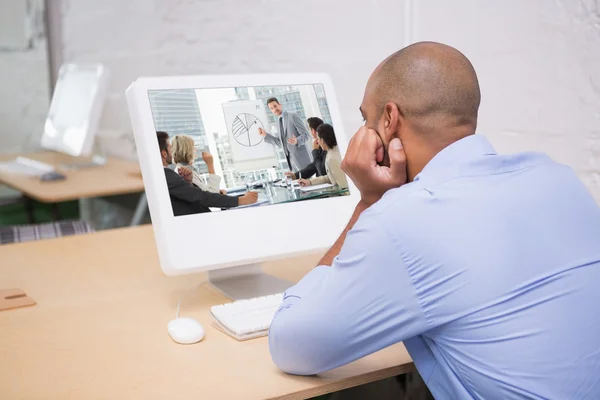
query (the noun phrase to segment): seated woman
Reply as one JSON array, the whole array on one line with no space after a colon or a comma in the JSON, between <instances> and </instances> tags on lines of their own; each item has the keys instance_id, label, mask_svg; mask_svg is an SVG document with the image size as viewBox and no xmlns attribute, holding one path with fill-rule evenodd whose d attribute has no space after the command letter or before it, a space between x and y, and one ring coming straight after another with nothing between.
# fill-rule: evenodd
<instances>
[{"instance_id":1,"label":"seated woman","mask_svg":"<svg viewBox=\"0 0 600 400\"><path fill-rule=\"evenodd\" d=\"M308 180L306 179L301 179L298 181L301 186L306 186L329 183L337 186L341 189L348 188L347 178L341 168L341 164L342 160L332 126L324 123L317 128L317 136L319 141L319 145L326 151L325 163L326 175L313 178Z\"/></svg>"},{"instance_id":2,"label":"seated woman","mask_svg":"<svg viewBox=\"0 0 600 400\"><path fill-rule=\"evenodd\" d=\"M193 165L193 163L197 155L193 138L187 135L182 134L173 137L171 141L173 157L173 162L176 164L175 171L179 173L179 168L184 167L190 169L193 173L192 184L205 191L216 193L224 193L219 190L221 178L215 173L213 156L207 152L202 152L202 157L208 168L208 179L206 184L201 176Z\"/></svg>"},{"instance_id":3,"label":"seated woman","mask_svg":"<svg viewBox=\"0 0 600 400\"><path fill-rule=\"evenodd\" d=\"M317 130L320 125L323 124L323 120L317 117L311 117L306 120L310 129L310 134L313 139L312 152L313 161L303 169L295 173L293 172L285 172L285 175L295 180L299 178L310 178L315 175L318 177L326 175L325 163L326 151L320 147L317 135Z\"/></svg>"}]
</instances>

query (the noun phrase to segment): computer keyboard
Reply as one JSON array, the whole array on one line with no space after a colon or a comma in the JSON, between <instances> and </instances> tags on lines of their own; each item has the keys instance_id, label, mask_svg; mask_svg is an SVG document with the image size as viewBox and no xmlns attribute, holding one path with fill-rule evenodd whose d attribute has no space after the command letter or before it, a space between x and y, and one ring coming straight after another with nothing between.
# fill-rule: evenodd
<instances>
[{"instance_id":1,"label":"computer keyboard","mask_svg":"<svg viewBox=\"0 0 600 400\"><path fill-rule=\"evenodd\" d=\"M30 176L40 176L45 173L54 171L54 166L35 160L23 157L18 157L14 160L0 163L0 171L9 173L25 175Z\"/></svg>"},{"instance_id":2,"label":"computer keyboard","mask_svg":"<svg viewBox=\"0 0 600 400\"><path fill-rule=\"evenodd\" d=\"M231 303L224 304L211 307L210 311L216 323L216 327L225 333L240 341L258 337L267 336L270 325L275 313L283 301L283 293L243 300L238 300Z\"/></svg>"}]
</instances>

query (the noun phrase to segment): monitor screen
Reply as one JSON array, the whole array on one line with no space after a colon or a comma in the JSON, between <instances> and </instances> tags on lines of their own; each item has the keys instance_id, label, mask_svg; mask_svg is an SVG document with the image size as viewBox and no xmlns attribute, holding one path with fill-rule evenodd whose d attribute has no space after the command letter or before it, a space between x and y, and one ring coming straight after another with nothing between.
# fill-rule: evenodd
<instances>
[{"instance_id":1,"label":"monitor screen","mask_svg":"<svg viewBox=\"0 0 600 400\"><path fill-rule=\"evenodd\" d=\"M82 156L89 155L92 151L95 137L105 98L108 75L106 68L100 64L64 64L60 68L55 89L45 124L41 144L43 148L57 151L76 156Z\"/></svg>"},{"instance_id":2,"label":"monitor screen","mask_svg":"<svg viewBox=\"0 0 600 400\"><path fill-rule=\"evenodd\" d=\"M165 181L175 216L262 206L349 195L348 179L341 169L342 154L337 143L335 128L332 121L323 84L303 84L299 85L149 90L148 96L165 174Z\"/></svg>"}]
</instances>

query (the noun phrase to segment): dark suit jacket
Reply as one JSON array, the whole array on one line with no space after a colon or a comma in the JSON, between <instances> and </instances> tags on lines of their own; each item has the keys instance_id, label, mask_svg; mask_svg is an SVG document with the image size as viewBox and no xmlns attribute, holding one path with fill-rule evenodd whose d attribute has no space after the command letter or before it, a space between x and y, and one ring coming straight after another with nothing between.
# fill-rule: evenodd
<instances>
[{"instance_id":1,"label":"dark suit jacket","mask_svg":"<svg viewBox=\"0 0 600 400\"><path fill-rule=\"evenodd\" d=\"M326 175L327 173L325 165L325 160L327 152L319 147L318 149L312 149L313 162L309 164L303 169L300 171L295 173L296 177L299 178L307 179L311 177L316 174L317 177Z\"/></svg>"},{"instance_id":2,"label":"dark suit jacket","mask_svg":"<svg viewBox=\"0 0 600 400\"><path fill-rule=\"evenodd\" d=\"M168 168L164 168L169 193L172 205L174 215L177 216L199 213L210 212L209 207L226 208L237 207L239 204L239 198L205 191L187 182L176 172Z\"/></svg>"}]
</instances>

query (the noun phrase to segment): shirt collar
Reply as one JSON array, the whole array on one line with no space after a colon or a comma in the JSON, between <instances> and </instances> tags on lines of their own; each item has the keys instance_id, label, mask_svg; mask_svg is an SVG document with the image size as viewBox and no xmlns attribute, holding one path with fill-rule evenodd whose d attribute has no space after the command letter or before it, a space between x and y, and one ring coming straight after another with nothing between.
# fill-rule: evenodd
<instances>
[{"instance_id":1,"label":"shirt collar","mask_svg":"<svg viewBox=\"0 0 600 400\"><path fill-rule=\"evenodd\" d=\"M418 181L425 180L429 182L431 178L437 178L448 177L459 172L460 165L479 157L487 155L496 155L497 153L490 142L483 135L475 134L461 139L453 143L442 150L430 160L420 173L413 180Z\"/></svg>"}]
</instances>

